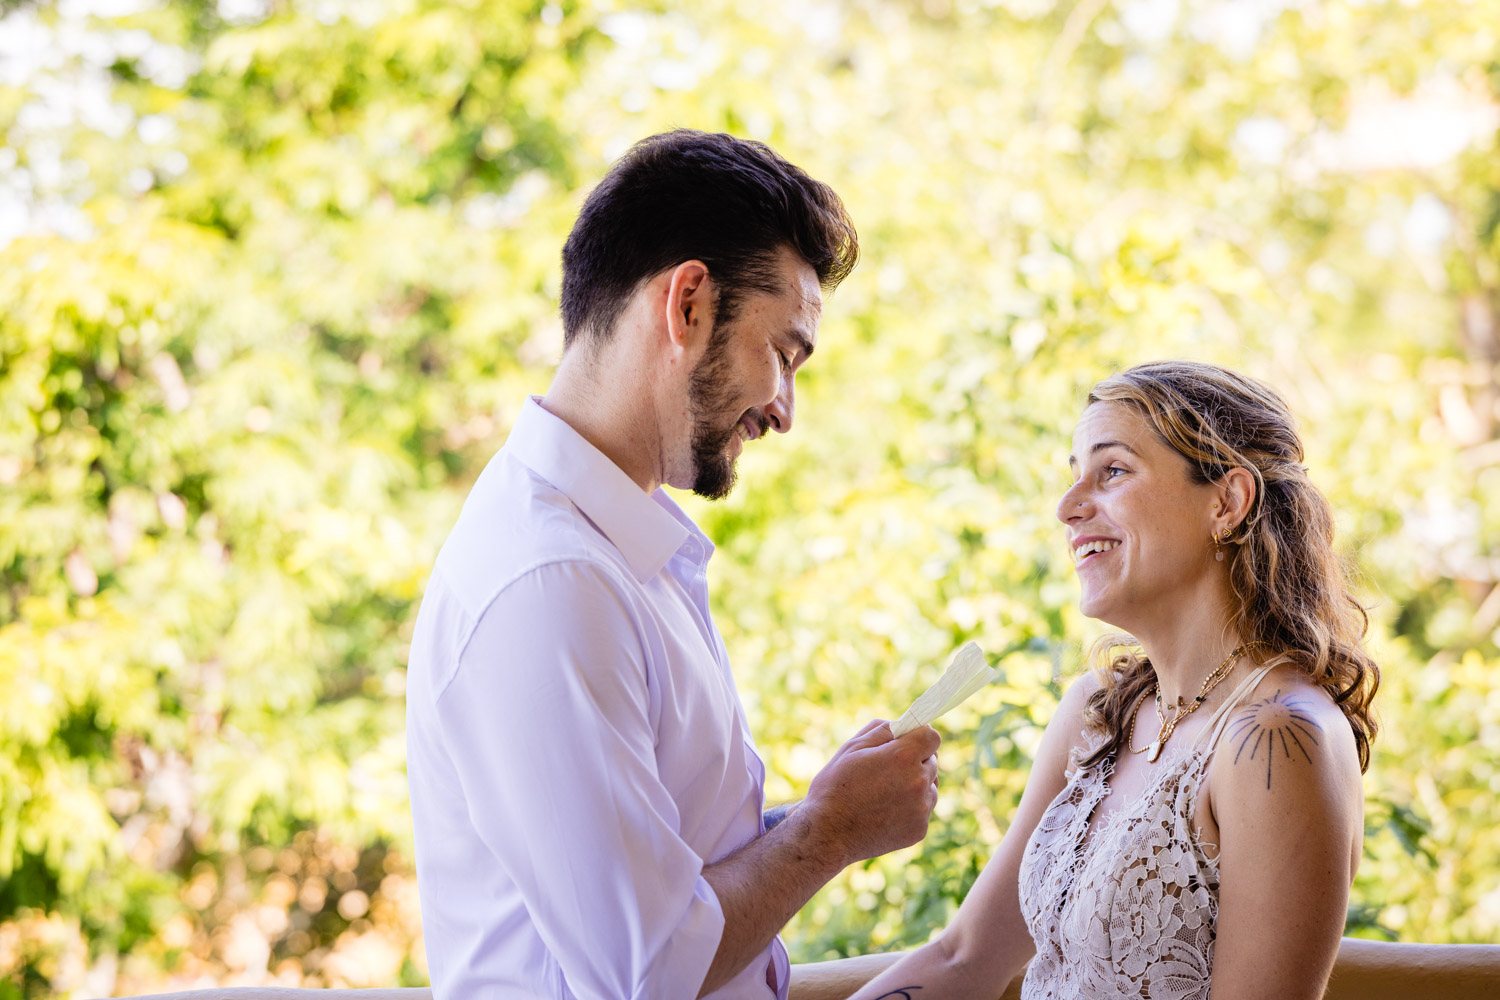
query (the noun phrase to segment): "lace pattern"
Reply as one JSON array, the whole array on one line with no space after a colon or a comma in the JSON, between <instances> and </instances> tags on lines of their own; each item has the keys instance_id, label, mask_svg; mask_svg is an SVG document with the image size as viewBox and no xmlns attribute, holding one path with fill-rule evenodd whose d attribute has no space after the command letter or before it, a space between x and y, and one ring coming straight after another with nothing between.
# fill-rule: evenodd
<instances>
[{"instance_id":1,"label":"lace pattern","mask_svg":"<svg viewBox=\"0 0 1500 1000\"><path fill-rule=\"evenodd\" d=\"M1067 785L1047 809L1027 845L1018 879L1021 907L1037 948L1021 989L1023 1000L1143 997L1153 1000L1208 1000L1218 905L1219 871L1194 835L1193 809L1212 754L1212 742L1161 762L1162 769L1133 802L1102 818L1089 836L1090 819L1109 791L1112 757L1088 768L1077 764L1105 739L1096 734L1075 754Z\"/></svg>"}]
</instances>

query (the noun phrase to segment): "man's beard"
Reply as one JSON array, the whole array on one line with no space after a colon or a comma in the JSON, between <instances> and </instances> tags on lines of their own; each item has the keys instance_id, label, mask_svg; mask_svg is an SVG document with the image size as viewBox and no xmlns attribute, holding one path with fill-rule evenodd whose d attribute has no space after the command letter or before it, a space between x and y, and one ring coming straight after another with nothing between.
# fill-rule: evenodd
<instances>
[{"instance_id":1,"label":"man's beard","mask_svg":"<svg viewBox=\"0 0 1500 1000\"><path fill-rule=\"evenodd\" d=\"M691 443L694 468L693 493L710 500L724 499L731 491L736 481L735 461L726 453L739 425L739 420L724 430L715 429L712 420L732 404L735 394L728 348L730 330L722 324L715 326L704 356L690 375L689 404L694 424ZM760 417L760 432L764 433L770 422Z\"/></svg>"}]
</instances>

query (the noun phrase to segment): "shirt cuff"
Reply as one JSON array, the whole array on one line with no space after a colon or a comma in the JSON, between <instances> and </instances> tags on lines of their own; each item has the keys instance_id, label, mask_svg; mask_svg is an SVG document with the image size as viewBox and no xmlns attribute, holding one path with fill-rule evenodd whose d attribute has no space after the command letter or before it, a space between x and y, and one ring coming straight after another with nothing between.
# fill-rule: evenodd
<instances>
[{"instance_id":1,"label":"shirt cuff","mask_svg":"<svg viewBox=\"0 0 1500 1000\"><path fill-rule=\"evenodd\" d=\"M664 997L693 998L697 996L718 949L724 928L724 915L716 895L706 879L699 876L686 912L664 947L659 952L647 978L635 1000L657 1000Z\"/></svg>"}]
</instances>

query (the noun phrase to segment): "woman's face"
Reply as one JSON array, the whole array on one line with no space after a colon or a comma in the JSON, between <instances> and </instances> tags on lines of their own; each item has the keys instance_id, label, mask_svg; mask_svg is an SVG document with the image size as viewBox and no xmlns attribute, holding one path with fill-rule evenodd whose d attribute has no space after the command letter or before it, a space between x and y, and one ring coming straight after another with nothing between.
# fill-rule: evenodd
<instances>
[{"instance_id":1,"label":"woman's face","mask_svg":"<svg viewBox=\"0 0 1500 1000\"><path fill-rule=\"evenodd\" d=\"M1223 565L1214 561L1212 534L1216 488L1191 482L1187 460L1162 442L1140 412L1123 404L1099 402L1088 405L1075 431L1070 465L1077 480L1060 500L1056 515L1065 526L1082 592L1080 606L1085 615L1138 634L1162 614L1189 613L1208 594Z\"/></svg>"}]
</instances>

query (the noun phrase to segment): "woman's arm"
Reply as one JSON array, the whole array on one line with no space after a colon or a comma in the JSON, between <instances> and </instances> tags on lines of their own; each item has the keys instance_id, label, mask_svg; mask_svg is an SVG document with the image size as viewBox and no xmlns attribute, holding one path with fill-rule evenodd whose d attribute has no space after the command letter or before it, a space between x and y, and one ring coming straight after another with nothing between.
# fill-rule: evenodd
<instances>
[{"instance_id":1,"label":"woman's arm","mask_svg":"<svg viewBox=\"0 0 1500 1000\"><path fill-rule=\"evenodd\" d=\"M1212 1000L1320 1000L1338 952L1362 836L1362 792L1353 737L1341 712L1324 693L1306 684L1262 685L1267 697L1237 712L1228 725L1210 769L1209 804L1219 828L1220 906L1216 932L1212 988Z\"/></svg>"},{"instance_id":2,"label":"woman's arm","mask_svg":"<svg viewBox=\"0 0 1500 1000\"><path fill-rule=\"evenodd\" d=\"M792 966L789 1000L844 1000L876 976L910 954L910 952L893 952L853 957L816 963L797 964ZM1019 1000L1021 976L1015 975L1008 985L996 985L991 994L983 994L995 1000Z\"/></svg>"},{"instance_id":3,"label":"woman's arm","mask_svg":"<svg viewBox=\"0 0 1500 1000\"><path fill-rule=\"evenodd\" d=\"M851 957L814 963L792 964L791 969L789 1000L844 1000L876 976L909 954L908 952L891 952Z\"/></svg>"},{"instance_id":4,"label":"woman's arm","mask_svg":"<svg viewBox=\"0 0 1500 1000\"><path fill-rule=\"evenodd\" d=\"M916 996L994 1000L1021 971L1035 950L1021 912L1018 893L1019 870L1026 844L1049 804L1065 788L1068 757L1080 738L1085 703L1098 682L1090 675L1072 684L1044 734L1017 812L1001 843L962 904L952 924L940 936L889 965L854 995L857 1000L915 1000Z\"/></svg>"}]
</instances>

